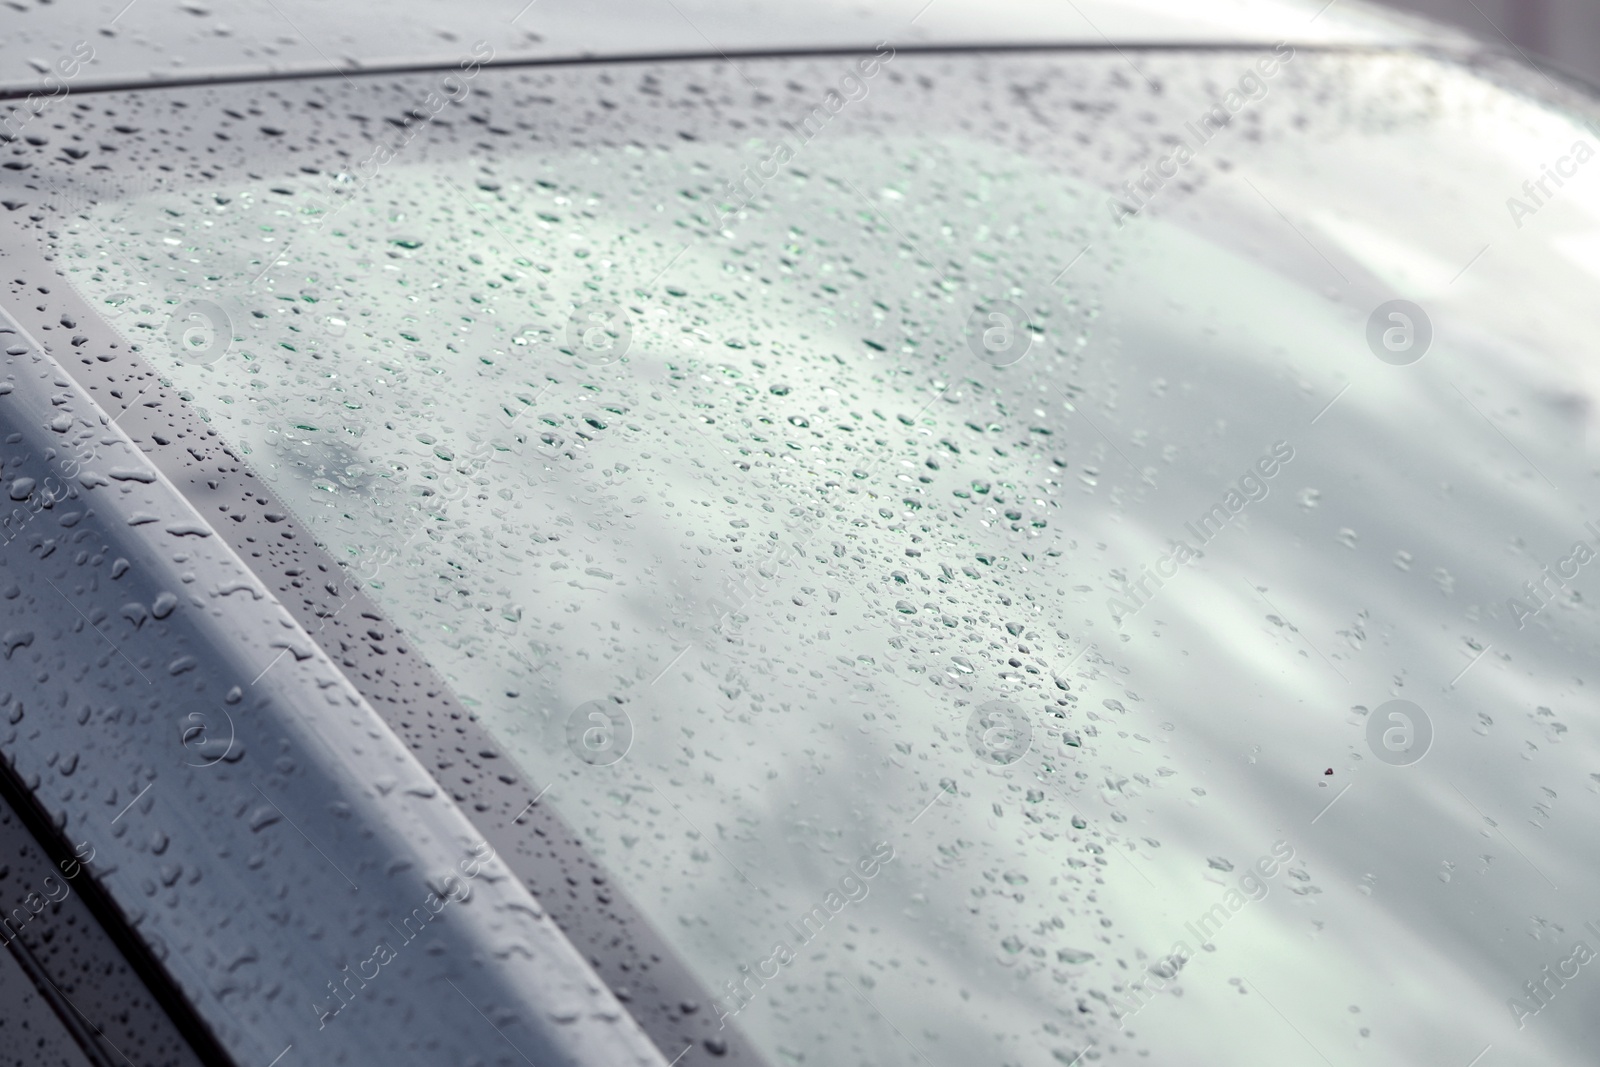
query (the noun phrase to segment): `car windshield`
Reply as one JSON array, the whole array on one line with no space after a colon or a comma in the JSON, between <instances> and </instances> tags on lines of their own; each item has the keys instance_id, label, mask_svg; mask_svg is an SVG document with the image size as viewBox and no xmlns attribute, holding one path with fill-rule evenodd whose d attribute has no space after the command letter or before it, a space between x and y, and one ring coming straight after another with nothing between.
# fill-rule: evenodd
<instances>
[{"instance_id":1,"label":"car windshield","mask_svg":"<svg viewBox=\"0 0 1600 1067\"><path fill-rule=\"evenodd\" d=\"M850 56L574 67L108 94L75 105L119 154L109 172L41 162L44 176L84 204L50 234L58 267L348 568L524 769L701 979L717 1011L780 1064L1258 1062L1468 1063L1488 1045L1519 1047L1531 1062L1583 1062L1600 1029L1570 985L1593 944L1595 743L1572 724L1592 679L1593 433L1600 201L1589 103L1518 74L1405 55L1279 49L1250 51Z\"/></svg>"}]
</instances>

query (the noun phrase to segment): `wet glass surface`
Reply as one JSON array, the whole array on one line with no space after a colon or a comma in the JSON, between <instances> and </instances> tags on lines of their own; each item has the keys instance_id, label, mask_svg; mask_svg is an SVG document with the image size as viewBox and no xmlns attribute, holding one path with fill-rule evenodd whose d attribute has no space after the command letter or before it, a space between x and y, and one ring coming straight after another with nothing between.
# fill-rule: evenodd
<instances>
[{"instance_id":1,"label":"wet glass surface","mask_svg":"<svg viewBox=\"0 0 1600 1067\"><path fill-rule=\"evenodd\" d=\"M780 1063L1411 1062L1510 1050L1532 1062L1582 1063L1595 1026L1585 1014L1596 754L1582 715L1596 628L1585 590L1600 534L1589 502L1600 206L1587 104L1542 102L1513 76L1414 58L1261 51L1190 56L892 57L481 74L430 120L433 79L114 99L129 176L115 192L38 160L53 180L86 193L81 218L53 234L67 276L254 466L491 727L741 1025ZM283 152L242 148L239 127L272 126Z\"/></svg>"}]
</instances>

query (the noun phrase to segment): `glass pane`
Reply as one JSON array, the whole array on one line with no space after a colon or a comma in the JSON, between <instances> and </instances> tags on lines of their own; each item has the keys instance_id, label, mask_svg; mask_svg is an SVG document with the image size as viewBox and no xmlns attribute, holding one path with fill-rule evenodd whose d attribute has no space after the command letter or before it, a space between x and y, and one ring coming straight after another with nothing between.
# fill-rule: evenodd
<instances>
[{"instance_id":1,"label":"glass pane","mask_svg":"<svg viewBox=\"0 0 1600 1067\"><path fill-rule=\"evenodd\" d=\"M1595 751L1573 722L1597 634L1584 590L1598 532L1587 525L1599 208L1587 103L1541 101L1511 72L1476 74L1433 59L1277 53L883 58L640 66L482 74L458 109L392 123L432 82L217 90L186 113L192 137L167 148L191 173L88 209L58 240L64 268L358 576L525 767L775 1063L1296 1062L1469 1060L1491 1044L1540 1062L1581 1062L1598 1026L1561 987L1588 958ZM205 142L253 107L279 116L280 156ZM132 101L152 129L169 104Z\"/></svg>"}]
</instances>

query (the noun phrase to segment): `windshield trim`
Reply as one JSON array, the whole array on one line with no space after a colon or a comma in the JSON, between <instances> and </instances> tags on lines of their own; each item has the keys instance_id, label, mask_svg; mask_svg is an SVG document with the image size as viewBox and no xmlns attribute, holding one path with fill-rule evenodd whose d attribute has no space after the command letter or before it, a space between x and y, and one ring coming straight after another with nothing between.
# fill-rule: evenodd
<instances>
[{"instance_id":1,"label":"windshield trim","mask_svg":"<svg viewBox=\"0 0 1600 1067\"><path fill-rule=\"evenodd\" d=\"M341 78L409 75L456 71L457 63L452 60L369 66L311 67L261 72L207 72L163 80L135 79L74 82L72 95L321 80ZM646 64L847 57L873 54L874 44L849 47L789 48L740 50L640 52L617 54L513 58L478 62L480 70L500 70ZM895 45L896 54L919 55L1166 53L1248 53L1261 51L1266 41L1236 40L1215 42L1133 41L1119 44L1074 42ZM1514 55L1490 45L1467 48L1441 43L1353 43L1289 41L1300 52L1354 55L1413 55L1462 61L1481 55ZM37 92L37 88L0 86L0 100L23 99ZM1587 84L1568 74L1541 66L1539 70L1581 86Z\"/></svg>"}]
</instances>

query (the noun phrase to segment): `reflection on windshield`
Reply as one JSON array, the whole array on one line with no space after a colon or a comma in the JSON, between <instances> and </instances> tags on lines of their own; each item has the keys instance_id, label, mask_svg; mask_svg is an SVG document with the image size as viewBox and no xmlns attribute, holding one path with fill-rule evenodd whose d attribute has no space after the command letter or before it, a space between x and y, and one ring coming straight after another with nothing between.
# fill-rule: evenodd
<instances>
[{"instance_id":1,"label":"reflection on windshield","mask_svg":"<svg viewBox=\"0 0 1600 1067\"><path fill-rule=\"evenodd\" d=\"M336 212L300 207L324 179L290 172L107 205L61 240L71 275L347 564L520 761L740 1024L780 1063L1252 1062L1468 1060L1492 1043L1537 1062L1581 1062L1596 1023L1544 978L1586 935L1594 752L1575 722L1594 639L1586 559L1594 287L1600 197L1588 170L1569 175L1531 218L1508 219L1505 201L1582 136L1570 119L1445 65L1393 57L1298 56L1134 216L1105 206L1261 57L1139 56L1158 94L1114 57L964 59L897 56L871 88L741 207L719 193L776 136L737 73L702 65L481 77L495 124L532 109L558 127L618 97L599 134L453 150L439 128ZM786 116L840 76L821 60L752 66ZM217 359L200 320L166 338L168 313L202 298L221 307L232 342Z\"/></svg>"}]
</instances>

